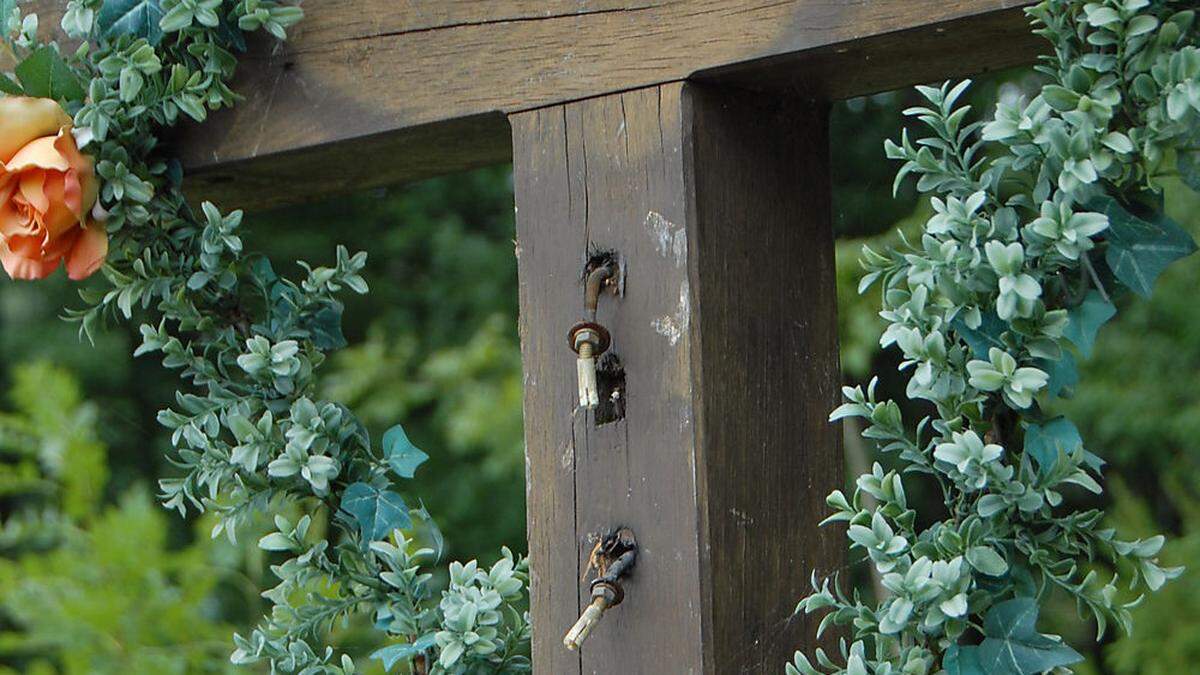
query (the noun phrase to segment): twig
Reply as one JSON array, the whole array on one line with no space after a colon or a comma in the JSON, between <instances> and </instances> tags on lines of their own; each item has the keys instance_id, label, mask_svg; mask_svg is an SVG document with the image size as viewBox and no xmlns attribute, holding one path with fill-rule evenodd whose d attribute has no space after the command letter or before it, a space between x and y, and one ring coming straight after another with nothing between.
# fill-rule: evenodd
<instances>
[{"instance_id":1,"label":"twig","mask_svg":"<svg viewBox=\"0 0 1200 675\"><path fill-rule=\"evenodd\" d=\"M1097 290L1105 301L1111 304L1111 300L1099 278L1092 264L1088 255L1082 254L1081 258L1088 273Z\"/></svg>"}]
</instances>

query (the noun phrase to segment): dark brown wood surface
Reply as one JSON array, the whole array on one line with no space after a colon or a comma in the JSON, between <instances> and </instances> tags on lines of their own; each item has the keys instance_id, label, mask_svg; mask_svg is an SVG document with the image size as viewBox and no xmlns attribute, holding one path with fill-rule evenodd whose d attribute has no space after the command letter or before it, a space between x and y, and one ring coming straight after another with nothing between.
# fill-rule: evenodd
<instances>
[{"instance_id":1,"label":"dark brown wood surface","mask_svg":"<svg viewBox=\"0 0 1200 675\"><path fill-rule=\"evenodd\" d=\"M838 379L825 108L705 85L668 84L512 115L526 408L530 550L533 562L534 659L539 673L776 673L793 649L812 645L813 625L790 614L806 587L810 568L829 573L842 561L841 533L818 530L825 494L842 483L839 436L825 418L835 403ZM581 272L589 250L616 249L627 267L623 298L602 297L598 320L609 328L626 373L626 418L600 426L576 407L574 357L566 345L567 330L582 314ZM624 603L607 616L578 656L562 647L560 639L588 598L580 577L596 534L622 524L633 528L643 548Z\"/></svg>"},{"instance_id":2,"label":"dark brown wood surface","mask_svg":"<svg viewBox=\"0 0 1200 675\"><path fill-rule=\"evenodd\" d=\"M844 559L844 541L840 529L816 527L827 511L825 496L842 482L841 435L827 419L839 396L835 277L830 203L828 106L742 94L734 90L690 86L692 189L696 235L691 254L697 309L692 329L700 349L693 354L693 377L698 383L698 466L704 479L700 496L706 592L711 593L712 627L705 635L716 673L777 673L782 658L802 644L812 651L816 622L792 619L793 602L808 590L808 570L831 575Z\"/></svg>"},{"instance_id":3,"label":"dark brown wood surface","mask_svg":"<svg viewBox=\"0 0 1200 675\"><path fill-rule=\"evenodd\" d=\"M305 3L307 16L284 46L263 39L246 57L235 87L247 101L184 133L178 143L197 195L240 206L265 206L402 181L508 159L508 137L496 113L509 113L688 78L700 73L736 78L743 86L799 88L844 97L1031 60L1039 42L1031 36L1020 9L1028 0L489 0L323 0ZM56 26L60 0L39 0L30 6L45 12L43 25Z\"/></svg>"}]
</instances>

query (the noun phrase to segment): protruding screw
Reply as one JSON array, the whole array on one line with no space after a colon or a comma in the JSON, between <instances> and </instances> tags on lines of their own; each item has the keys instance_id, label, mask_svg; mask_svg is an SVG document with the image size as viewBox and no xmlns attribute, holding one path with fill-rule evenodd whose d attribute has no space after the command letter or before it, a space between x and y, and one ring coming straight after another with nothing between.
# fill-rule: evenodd
<instances>
[{"instance_id":1,"label":"protruding screw","mask_svg":"<svg viewBox=\"0 0 1200 675\"><path fill-rule=\"evenodd\" d=\"M582 645L608 609L617 605L623 600L624 593L621 587L614 583L602 580L598 580L592 587L592 601L566 635L563 640L564 646L571 650L578 650Z\"/></svg>"},{"instance_id":2,"label":"protruding screw","mask_svg":"<svg viewBox=\"0 0 1200 675\"><path fill-rule=\"evenodd\" d=\"M591 322L581 322L572 328L569 335L569 343L578 356L577 367L579 406L587 408L594 408L599 405L599 392L596 373L596 358L607 350L610 340L608 331L598 324Z\"/></svg>"}]
</instances>

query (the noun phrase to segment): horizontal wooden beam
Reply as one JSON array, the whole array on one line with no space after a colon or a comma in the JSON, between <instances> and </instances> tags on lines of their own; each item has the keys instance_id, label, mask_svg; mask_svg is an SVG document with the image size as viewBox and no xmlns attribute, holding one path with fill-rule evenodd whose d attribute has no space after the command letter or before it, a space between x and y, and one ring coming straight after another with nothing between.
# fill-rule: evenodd
<instances>
[{"instance_id":1,"label":"horizontal wooden beam","mask_svg":"<svg viewBox=\"0 0 1200 675\"><path fill-rule=\"evenodd\" d=\"M1031 60L1037 48L1021 9L1029 0L489 0L323 0L304 4L307 16L284 46L262 41L247 54L234 89L248 97L239 107L215 115L205 126L183 130L178 146L198 195L255 206L313 198L351 188L383 185L509 159L509 131L501 115L699 76L758 89L786 89L828 98L842 98ZM44 10L49 24L60 10L58 0L38 0L30 5Z\"/></svg>"}]
</instances>

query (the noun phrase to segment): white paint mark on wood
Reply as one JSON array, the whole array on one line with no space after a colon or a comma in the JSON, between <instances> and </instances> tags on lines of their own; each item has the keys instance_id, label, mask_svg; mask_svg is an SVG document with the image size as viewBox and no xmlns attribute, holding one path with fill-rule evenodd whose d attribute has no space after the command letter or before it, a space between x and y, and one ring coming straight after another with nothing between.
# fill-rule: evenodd
<instances>
[{"instance_id":1,"label":"white paint mark on wood","mask_svg":"<svg viewBox=\"0 0 1200 675\"><path fill-rule=\"evenodd\" d=\"M666 315L653 319L651 323L656 332L668 339L671 345L675 346L686 333L690 322L690 310L689 287L688 282L685 280L681 283L679 297L674 315Z\"/></svg>"},{"instance_id":2,"label":"white paint mark on wood","mask_svg":"<svg viewBox=\"0 0 1200 675\"><path fill-rule=\"evenodd\" d=\"M656 243L659 254L663 257L669 259L673 258L676 267L683 267L686 262L687 254L687 238L685 228L675 224L668 220L658 212L649 211L643 225Z\"/></svg>"}]
</instances>

